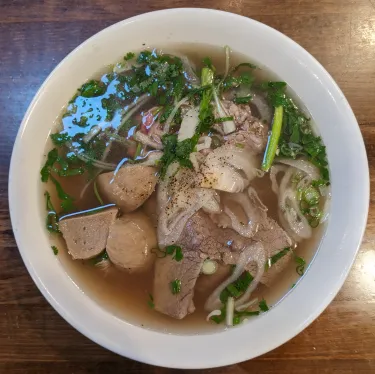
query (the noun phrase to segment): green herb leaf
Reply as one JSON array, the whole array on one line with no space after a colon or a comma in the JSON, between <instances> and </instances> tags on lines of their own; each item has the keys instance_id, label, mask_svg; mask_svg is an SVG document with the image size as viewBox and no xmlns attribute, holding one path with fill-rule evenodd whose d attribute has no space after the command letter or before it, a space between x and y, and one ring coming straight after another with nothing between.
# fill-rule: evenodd
<instances>
[{"instance_id":1,"label":"green herb leaf","mask_svg":"<svg viewBox=\"0 0 375 374\"><path fill-rule=\"evenodd\" d=\"M92 80L88 82L84 84L83 84L79 90L81 96L88 98L100 96L104 94L106 90L105 86L102 82L94 80Z\"/></svg>"},{"instance_id":2,"label":"green herb leaf","mask_svg":"<svg viewBox=\"0 0 375 374\"><path fill-rule=\"evenodd\" d=\"M269 310L269 308L265 300L263 298L259 303L259 307L262 312L265 312Z\"/></svg>"},{"instance_id":3,"label":"green herb leaf","mask_svg":"<svg viewBox=\"0 0 375 374\"><path fill-rule=\"evenodd\" d=\"M73 203L74 199L66 193L65 192L59 182L51 175L50 176L51 181L55 184L56 189L59 199L63 201L61 203L61 207L64 211L68 211L73 209L74 207Z\"/></svg>"},{"instance_id":4,"label":"green herb leaf","mask_svg":"<svg viewBox=\"0 0 375 374\"><path fill-rule=\"evenodd\" d=\"M49 178L51 170L51 169L57 160L58 158L58 152L56 148L55 148L48 152L47 159L44 166L43 167L40 172L42 182L47 182Z\"/></svg>"},{"instance_id":5,"label":"green herb leaf","mask_svg":"<svg viewBox=\"0 0 375 374\"><path fill-rule=\"evenodd\" d=\"M55 246L51 246L51 248L53 251L54 255L58 255L58 248Z\"/></svg>"},{"instance_id":6,"label":"green herb leaf","mask_svg":"<svg viewBox=\"0 0 375 374\"><path fill-rule=\"evenodd\" d=\"M128 61L134 58L135 56L136 55L132 52L128 52L124 57L124 60L127 61Z\"/></svg>"},{"instance_id":7,"label":"green herb leaf","mask_svg":"<svg viewBox=\"0 0 375 374\"><path fill-rule=\"evenodd\" d=\"M109 260L109 258L108 254L106 250L105 250L98 255L88 260L91 265L96 265L103 261L105 261Z\"/></svg>"},{"instance_id":8,"label":"green herb leaf","mask_svg":"<svg viewBox=\"0 0 375 374\"><path fill-rule=\"evenodd\" d=\"M175 295L180 293L181 291L181 280L177 279L176 279L170 283L171 289L172 294Z\"/></svg>"},{"instance_id":9,"label":"green herb leaf","mask_svg":"<svg viewBox=\"0 0 375 374\"><path fill-rule=\"evenodd\" d=\"M151 293L147 294L149 295L149 299L147 303L150 308L153 309L154 309L155 306L153 297Z\"/></svg>"},{"instance_id":10,"label":"green herb leaf","mask_svg":"<svg viewBox=\"0 0 375 374\"><path fill-rule=\"evenodd\" d=\"M71 136L70 136L66 133L54 133L56 134L51 134L50 137L53 143L57 146L61 146L65 144L66 142L71 140Z\"/></svg>"},{"instance_id":11,"label":"green herb leaf","mask_svg":"<svg viewBox=\"0 0 375 374\"><path fill-rule=\"evenodd\" d=\"M49 192L46 191L44 195L45 195L46 201L46 211L47 209L46 226L47 230L52 233L60 233L58 225L58 216L55 209L54 209Z\"/></svg>"},{"instance_id":12,"label":"green herb leaf","mask_svg":"<svg viewBox=\"0 0 375 374\"><path fill-rule=\"evenodd\" d=\"M246 63L241 63L236 66L233 70L233 71L237 71L239 68L243 67L247 67L253 69L257 68L257 66L251 63L250 63L244 62Z\"/></svg>"}]
</instances>

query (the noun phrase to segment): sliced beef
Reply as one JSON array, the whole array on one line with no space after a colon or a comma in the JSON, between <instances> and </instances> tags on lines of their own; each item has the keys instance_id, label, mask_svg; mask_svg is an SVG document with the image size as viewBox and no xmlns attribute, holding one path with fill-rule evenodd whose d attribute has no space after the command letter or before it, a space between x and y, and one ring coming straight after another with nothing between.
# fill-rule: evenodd
<instances>
[{"instance_id":1,"label":"sliced beef","mask_svg":"<svg viewBox=\"0 0 375 374\"><path fill-rule=\"evenodd\" d=\"M137 212L125 214L119 218L111 225L107 242L107 252L110 260L117 266L124 269L129 272L140 272L150 270L155 257L151 252L152 249L157 248L156 230L144 212Z\"/></svg>"},{"instance_id":2,"label":"sliced beef","mask_svg":"<svg viewBox=\"0 0 375 374\"><path fill-rule=\"evenodd\" d=\"M115 221L118 211L117 207L113 207L96 211L90 211L85 214L80 213L63 217L59 223L59 228L66 242L68 250L73 259L80 259L85 260L96 256L102 252L106 247L109 230L110 225Z\"/></svg>"},{"instance_id":3,"label":"sliced beef","mask_svg":"<svg viewBox=\"0 0 375 374\"><path fill-rule=\"evenodd\" d=\"M268 127L262 124L260 120L252 115L250 106L246 104L241 104L237 105L230 101L224 101L224 106L229 114L229 115L234 117L234 121L238 130L227 137L227 142L230 144L234 144L239 143L252 150L256 154L263 152L266 146L268 137Z\"/></svg>"},{"instance_id":4,"label":"sliced beef","mask_svg":"<svg viewBox=\"0 0 375 374\"><path fill-rule=\"evenodd\" d=\"M124 212L132 212L144 203L150 196L154 190L157 181L156 172L156 168L149 166L133 165L120 168L117 173L111 172L100 174L97 179L97 183L99 191L105 200L109 202L114 203Z\"/></svg>"},{"instance_id":5,"label":"sliced beef","mask_svg":"<svg viewBox=\"0 0 375 374\"><path fill-rule=\"evenodd\" d=\"M179 262L175 261L171 256L156 259L155 268L153 298L154 298L155 310L177 319L182 319L188 314L193 313L195 309L193 301L195 283L198 277L202 266L203 260L196 251L184 251L184 258ZM177 280L181 281L181 291L176 294L172 294L172 282Z\"/></svg>"}]
</instances>

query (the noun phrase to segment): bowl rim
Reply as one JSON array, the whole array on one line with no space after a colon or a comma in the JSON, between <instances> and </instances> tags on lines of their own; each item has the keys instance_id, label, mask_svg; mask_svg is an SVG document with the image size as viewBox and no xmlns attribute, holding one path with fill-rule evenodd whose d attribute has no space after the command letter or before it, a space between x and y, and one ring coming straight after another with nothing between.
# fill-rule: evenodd
<instances>
[{"instance_id":1,"label":"bowl rim","mask_svg":"<svg viewBox=\"0 0 375 374\"><path fill-rule=\"evenodd\" d=\"M195 369L200 368L210 368L233 364L253 358L274 349L283 344L298 334L319 316L338 293L348 274L358 252L366 226L368 210L369 192L369 173L367 157L361 133L353 112L347 100L334 80L318 61L303 48L287 36L272 28L262 23L247 17L219 10L200 8L173 8L145 13L120 21L100 31L79 45L64 58L47 77L35 95L21 123L12 153L8 184L10 214L15 237L20 253L29 273L42 294L57 312L70 324L85 336L100 345L116 353L144 363L173 368ZM272 342L267 344L261 339L258 350L249 353L243 349L237 354L227 353L225 358L222 353L218 353L214 361L213 357L206 359L202 356L181 360L181 357L167 357L164 351L164 356L160 359L154 355L150 356L140 350L140 346L120 348L109 339L87 328L84 321L80 321L70 313L66 305L61 304L54 296L49 293L48 287L38 275L28 259L27 249L21 246L21 237L15 226L16 218L14 187L13 177L17 170L17 153L22 135L42 92L59 69L78 51L88 46L100 35L111 32L122 25L156 16L168 16L183 12L195 12L207 15L214 14L221 14L227 17L239 18L255 25L265 31L270 32L287 44L309 61L329 83L332 90L340 97L353 125L356 129L352 129L359 143L358 151L358 157L361 161L361 173L362 181L360 198L362 204L361 213L357 220L357 226L355 234L354 245L351 258L346 261L345 266L329 292L325 291L314 309L301 317L296 325L281 336L279 335ZM186 339L194 339L199 347L207 346L216 341L220 342L219 335L226 335L228 341L246 337L239 329L232 329L220 334L198 335L191 336L181 335L169 335L135 326L122 321L129 333L127 337L141 343L147 338L155 338L154 342L161 344L173 342L175 346L171 348L171 355L178 353L178 347L187 347ZM97 312L102 316L109 316L108 312ZM268 314L275 314L273 309ZM257 319L262 319L266 316L261 316ZM101 308L96 303L96 308ZM194 353L195 348L191 347Z\"/></svg>"}]
</instances>

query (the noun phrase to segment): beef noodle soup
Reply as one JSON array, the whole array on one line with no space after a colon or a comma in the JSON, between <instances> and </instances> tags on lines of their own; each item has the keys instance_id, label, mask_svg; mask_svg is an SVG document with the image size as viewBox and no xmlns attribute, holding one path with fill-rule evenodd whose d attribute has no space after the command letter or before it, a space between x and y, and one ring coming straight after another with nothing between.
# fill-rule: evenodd
<instances>
[{"instance_id":1,"label":"beef noodle soup","mask_svg":"<svg viewBox=\"0 0 375 374\"><path fill-rule=\"evenodd\" d=\"M51 247L81 289L114 314L135 324L166 331L196 332L239 325L268 310L289 291L303 274L319 243L328 214L329 178L325 147L311 124L307 113L290 94L285 82L279 81L267 70L254 65L241 55L234 53L227 46L221 49L195 46L181 46L169 49L149 49L138 52L128 52L121 61L79 87L67 105L51 134L41 175L47 210L46 225L51 237Z\"/></svg>"}]
</instances>

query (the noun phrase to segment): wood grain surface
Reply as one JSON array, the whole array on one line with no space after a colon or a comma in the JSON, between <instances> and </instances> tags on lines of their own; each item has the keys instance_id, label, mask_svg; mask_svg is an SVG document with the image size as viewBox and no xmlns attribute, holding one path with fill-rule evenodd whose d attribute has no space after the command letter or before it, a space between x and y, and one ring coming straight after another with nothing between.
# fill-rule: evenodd
<instances>
[{"instance_id":1,"label":"wood grain surface","mask_svg":"<svg viewBox=\"0 0 375 374\"><path fill-rule=\"evenodd\" d=\"M214 0L79 0L0 0L0 242L0 373L12 374L119 373L166 373L179 371L153 367L120 357L94 344L71 327L45 301L29 276L18 252L12 232L8 209L7 183L10 158L13 144L21 119L38 87L61 59L81 42L98 31L122 19L145 12L173 7L205 7L225 10L251 17L273 27L291 37L315 56L332 75L344 92L354 110L365 140L370 166L372 189L368 225L359 255L342 290L323 314L301 334L277 349L251 361L225 368L205 371L209 373L260 374L353 373L375 373L375 249L375 88L375 0Z\"/></svg>"}]
</instances>

